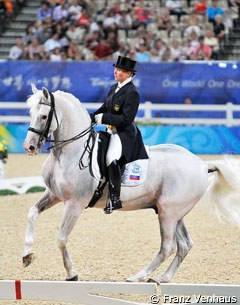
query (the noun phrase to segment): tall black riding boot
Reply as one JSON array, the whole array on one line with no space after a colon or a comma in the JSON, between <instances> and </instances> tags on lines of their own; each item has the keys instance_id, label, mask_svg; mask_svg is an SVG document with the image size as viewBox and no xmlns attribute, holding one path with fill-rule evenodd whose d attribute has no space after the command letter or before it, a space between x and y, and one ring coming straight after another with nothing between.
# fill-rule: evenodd
<instances>
[{"instance_id":1,"label":"tall black riding boot","mask_svg":"<svg viewBox=\"0 0 240 305\"><path fill-rule=\"evenodd\" d=\"M104 209L104 213L109 214L113 212L113 210L114 210L122 208L122 204L120 199L121 181L121 172L120 167L117 160L115 160L108 166L109 180L109 201L107 205Z\"/></svg>"}]
</instances>

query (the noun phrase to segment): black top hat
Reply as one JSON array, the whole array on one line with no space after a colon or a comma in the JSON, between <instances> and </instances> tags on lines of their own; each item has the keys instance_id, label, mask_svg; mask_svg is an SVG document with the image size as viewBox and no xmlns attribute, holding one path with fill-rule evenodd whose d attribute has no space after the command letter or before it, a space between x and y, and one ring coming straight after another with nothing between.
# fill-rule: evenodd
<instances>
[{"instance_id":1,"label":"black top hat","mask_svg":"<svg viewBox=\"0 0 240 305\"><path fill-rule=\"evenodd\" d=\"M112 65L115 67L126 70L127 71L129 71L136 72L135 67L135 65L137 62L127 57L118 56L117 62L114 64Z\"/></svg>"}]
</instances>

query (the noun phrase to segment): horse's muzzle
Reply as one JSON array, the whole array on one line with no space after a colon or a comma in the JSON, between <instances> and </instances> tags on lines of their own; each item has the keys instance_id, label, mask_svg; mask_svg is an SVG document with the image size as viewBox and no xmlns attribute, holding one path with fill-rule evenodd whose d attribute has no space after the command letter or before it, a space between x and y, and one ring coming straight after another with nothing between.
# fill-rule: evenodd
<instances>
[{"instance_id":1,"label":"horse's muzzle","mask_svg":"<svg viewBox=\"0 0 240 305\"><path fill-rule=\"evenodd\" d=\"M37 154L39 150L39 148L38 148L33 145L28 146L24 145L24 149L27 151L28 155L33 156Z\"/></svg>"}]
</instances>

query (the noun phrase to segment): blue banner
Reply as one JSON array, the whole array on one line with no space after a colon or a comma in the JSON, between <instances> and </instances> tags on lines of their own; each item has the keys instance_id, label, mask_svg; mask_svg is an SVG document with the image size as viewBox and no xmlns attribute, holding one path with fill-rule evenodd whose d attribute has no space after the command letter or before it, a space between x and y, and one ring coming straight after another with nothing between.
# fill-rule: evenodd
<instances>
[{"instance_id":1,"label":"blue banner","mask_svg":"<svg viewBox=\"0 0 240 305\"><path fill-rule=\"evenodd\" d=\"M139 89L141 97L141 102L150 101L154 103L178 103L182 104L186 98L190 98L193 104L223 104L230 102L240 105L240 96L239 92L240 86L240 64L228 63L209 63L139 63L137 67L138 72L134 78L134 82ZM51 91L61 90L69 92L76 96L83 102L103 102L109 88L114 82L112 62L68 62L56 63L41 61L37 62L29 61L2 61L0 64L0 101L25 101L31 93L30 83L34 83L39 88L45 86Z\"/></svg>"}]
</instances>

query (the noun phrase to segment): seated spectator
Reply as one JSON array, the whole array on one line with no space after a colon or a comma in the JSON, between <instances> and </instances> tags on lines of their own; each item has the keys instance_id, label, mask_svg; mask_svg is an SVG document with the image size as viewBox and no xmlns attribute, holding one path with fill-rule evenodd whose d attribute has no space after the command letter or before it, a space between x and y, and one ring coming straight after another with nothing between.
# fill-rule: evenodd
<instances>
[{"instance_id":1,"label":"seated spectator","mask_svg":"<svg viewBox=\"0 0 240 305\"><path fill-rule=\"evenodd\" d=\"M86 31L84 27L76 27L76 25L74 21L71 21L68 29L66 33L66 37L71 41L73 40L77 42L77 44L79 44L83 43L83 38Z\"/></svg>"},{"instance_id":2,"label":"seated spectator","mask_svg":"<svg viewBox=\"0 0 240 305\"><path fill-rule=\"evenodd\" d=\"M106 40L110 47L113 52L116 52L119 48L119 44L116 32L114 31L110 31L108 34L108 38Z\"/></svg>"},{"instance_id":3,"label":"seated spectator","mask_svg":"<svg viewBox=\"0 0 240 305\"><path fill-rule=\"evenodd\" d=\"M179 23L182 15L186 15L187 13L183 10L182 6L182 2L179 0L167 0L165 5L166 7L169 11L170 15L176 15L178 19L178 21Z\"/></svg>"},{"instance_id":4,"label":"seated spectator","mask_svg":"<svg viewBox=\"0 0 240 305\"><path fill-rule=\"evenodd\" d=\"M218 39L214 36L214 34L212 30L206 30L206 34L204 40L204 44L207 45L212 48L212 59L218 60L218 55L220 47L219 48L219 43Z\"/></svg>"},{"instance_id":5,"label":"seated spectator","mask_svg":"<svg viewBox=\"0 0 240 305\"><path fill-rule=\"evenodd\" d=\"M223 20L223 16L221 15L216 15L215 18L214 30L213 30L215 35L218 39L220 43L220 47L224 42L225 34L225 26L222 21Z\"/></svg>"},{"instance_id":6,"label":"seated spectator","mask_svg":"<svg viewBox=\"0 0 240 305\"><path fill-rule=\"evenodd\" d=\"M35 57L39 55L39 59L41 59L44 51L44 48L43 47L39 45L38 40L35 38L33 38L27 49L28 57L31 60L33 60L37 58Z\"/></svg>"},{"instance_id":7,"label":"seated spectator","mask_svg":"<svg viewBox=\"0 0 240 305\"><path fill-rule=\"evenodd\" d=\"M200 22L199 18L196 14L192 14L188 19L188 23L183 33L184 38L185 37L189 37L190 33L194 31L197 35L198 37L202 35L203 33L202 27L200 26Z\"/></svg>"},{"instance_id":8,"label":"seated spectator","mask_svg":"<svg viewBox=\"0 0 240 305\"><path fill-rule=\"evenodd\" d=\"M49 27L47 22L45 21L44 20L37 30L36 34L35 35L38 40L40 44L44 44L46 40L47 40L52 36L53 32L51 27Z\"/></svg>"},{"instance_id":9,"label":"seated spectator","mask_svg":"<svg viewBox=\"0 0 240 305\"><path fill-rule=\"evenodd\" d=\"M0 0L0 34L4 31L5 27L5 25L7 14L7 8L5 3L4 0Z\"/></svg>"},{"instance_id":10,"label":"seated spectator","mask_svg":"<svg viewBox=\"0 0 240 305\"><path fill-rule=\"evenodd\" d=\"M194 8L194 12L201 15L205 15L207 7L207 0L199 0L195 2Z\"/></svg>"},{"instance_id":11,"label":"seated spectator","mask_svg":"<svg viewBox=\"0 0 240 305\"><path fill-rule=\"evenodd\" d=\"M154 45L153 44L153 49L155 49L157 54L158 54L158 60L161 61L162 56L166 49L166 43L159 38L157 40L156 38Z\"/></svg>"},{"instance_id":12,"label":"seated spectator","mask_svg":"<svg viewBox=\"0 0 240 305\"><path fill-rule=\"evenodd\" d=\"M151 54L147 47L147 46L146 42L144 42L140 44L138 50L136 52L135 56L135 60L139 62L150 62L151 60Z\"/></svg>"},{"instance_id":13,"label":"seated spectator","mask_svg":"<svg viewBox=\"0 0 240 305\"><path fill-rule=\"evenodd\" d=\"M93 61L94 59L93 51L88 49L84 46L81 46L81 53L83 57L83 60L88 61Z\"/></svg>"},{"instance_id":14,"label":"seated spectator","mask_svg":"<svg viewBox=\"0 0 240 305\"><path fill-rule=\"evenodd\" d=\"M87 10L85 9L83 9L81 14L79 18L77 20L77 26L85 26L83 27L87 28L89 27L91 22L91 18Z\"/></svg>"},{"instance_id":15,"label":"seated spectator","mask_svg":"<svg viewBox=\"0 0 240 305\"><path fill-rule=\"evenodd\" d=\"M170 11L166 10L158 17L157 22L158 30L163 30L167 31L168 35L169 38L170 36L170 34L174 27L172 20L170 19L169 12Z\"/></svg>"},{"instance_id":16,"label":"seated spectator","mask_svg":"<svg viewBox=\"0 0 240 305\"><path fill-rule=\"evenodd\" d=\"M145 37L145 39L147 46L148 50L150 50L154 46L156 38L156 33L150 32L152 31L147 31L147 33Z\"/></svg>"},{"instance_id":17,"label":"seated spectator","mask_svg":"<svg viewBox=\"0 0 240 305\"><path fill-rule=\"evenodd\" d=\"M116 22L117 22L118 29L125 30L126 34L127 38L128 37L128 33L130 29L131 30L133 20L132 19L131 15L126 12L128 11L124 10L121 10L120 12L120 16L118 17Z\"/></svg>"},{"instance_id":18,"label":"seated spectator","mask_svg":"<svg viewBox=\"0 0 240 305\"><path fill-rule=\"evenodd\" d=\"M44 44L45 52L49 53L50 52L51 52L57 47L61 48L61 45L59 41L59 35L58 33L54 33L51 38L48 39Z\"/></svg>"},{"instance_id":19,"label":"seated spectator","mask_svg":"<svg viewBox=\"0 0 240 305\"><path fill-rule=\"evenodd\" d=\"M151 62L156 62L154 63L160 62L160 58L159 57L158 52L155 48L151 48L153 49L150 49L150 52Z\"/></svg>"},{"instance_id":20,"label":"seated spectator","mask_svg":"<svg viewBox=\"0 0 240 305\"><path fill-rule=\"evenodd\" d=\"M105 60L109 59L110 56L113 52L108 43L102 38L100 38L100 40L98 44L94 49L94 59L97 60Z\"/></svg>"},{"instance_id":21,"label":"seated spectator","mask_svg":"<svg viewBox=\"0 0 240 305\"><path fill-rule=\"evenodd\" d=\"M104 34L105 32L105 37L107 37L108 33L108 32L112 30L112 26L114 25L115 26L117 21L116 20L115 14L113 10L111 9L107 12L106 17L103 21L103 25L102 23Z\"/></svg>"},{"instance_id":22,"label":"seated spectator","mask_svg":"<svg viewBox=\"0 0 240 305\"><path fill-rule=\"evenodd\" d=\"M67 49L69 43L68 39L66 35L66 31L68 28L68 24L65 18L61 19L63 20L57 22L53 28L53 33L57 33L59 38L58 39L60 44L62 48Z\"/></svg>"},{"instance_id":23,"label":"seated spectator","mask_svg":"<svg viewBox=\"0 0 240 305\"><path fill-rule=\"evenodd\" d=\"M77 43L76 41L71 41L67 51L67 56L68 60L81 60L82 58L81 51L80 53L80 48Z\"/></svg>"},{"instance_id":24,"label":"seated spectator","mask_svg":"<svg viewBox=\"0 0 240 305\"><path fill-rule=\"evenodd\" d=\"M34 25L34 23L30 23L29 25L28 23L24 36L23 35L22 39L23 44L30 44L33 38L35 38L37 34L37 31Z\"/></svg>"},{"instance_id":25,"label":"seated spectator","mask_svg":"<svg viewBox=\"0 0 240 305\"><path fill-rule=\"evenodd\" d=\"M53 26L53 21L51 16L46 16L45 21L47 25L48 28L52 28L53 30L54 24Z\"/></svg>"},{"instance_id":26,"label":"seated spectator","mask_svg":"<svg viewBox=\"0 0 240 305\"><path fill-rule=\"evenodd\" d=\"M67 20L68 16L68 5L66 0L61 0L60 3L60 4L53 8L52 17L53 21L56 22L60 21L61 19L66 18Z\"/></svg>"},{"instance_id":27,"label":"seated spectator","mask_svg":"<svg viewBox=\"0 0 240 305\"><path fill-rule=\"evenodd\" d=\"M100 40L101 35L99 31L94 31L94 32L87 35L84 40L85 40L85 47L88 48L88 49L93 51L98 44Z\"/></svg>"},{"instance_id":28,"label":"seated spectator","mask_svg":"<svg viewBox=\"0 0 240 305\"><path fill-rule=\"evenodd\" d=\"M186 39L183 43L183 45L181 47L180 61L189 60L193 57L192 56L194 49L191 45L191 41L190 39Z\"/></svg>"},{"instance_id":29,"label":"seated spectator","mask_svg":"<svg viewBox=\"0 0 240 305\"><path fill-rule=\"evenodd\" d=\"M145 5L144 7L144 3L139 1L136 6L134 10L134 13L136 17L135 19L138 24L141 23L147 24L151 22L151 12Z\"/></svg>"},{"instance_id":30,"label":"seated spectator","mask_svg":"<svg viewBox=\"0 0 240 305\"><path fill-rule=\"evenodd\" d=\"M77 0L72 0L71 3L71 4L68 9L68 14L70 21L76 22L79 18L81 14L83 7L79 5Z\"/></svg>"},{"instance_id":31,"label":"seated spectator","mask_svg":"<svg viewBox=\"0 0 240 305\"><path fill-rule=\"evenodd\" d=\"M91 33L92 33L96 31L99 32L101 31L100 24L94 21L91 21L90 25L89 23L88 32Z\"/></svg>"},{"instance_id":32,"label":"seated spectator","mask_svg":"<svg viewBox=\"0 0 240 305\"><path fill-rule=\"evenodd\" d=\"M190 45L192 49L193 49L197 48L195 47L199 45L199 39L196 33L194 32L195 31L191 32L189 37L190 41Z\"/></svg>"},{"instance_id":33,"label":"seated spectator","mask_svg":"<svg viewBox=\"0 0 240 305\"><path fill-rule=\"evenodd\" d=\"M118 56L121 56L126 57L129 52L130 48L130 46L126 43L123 41L119 41L119 46L118 50L113 53L112 55L112 59L115 61L117 60Z\"/></svg>"},{"instance_id":34,"label":"seated spectator","mask_svg":"<svg viewBox=\"0 0 240 305\"><path fill-rule=\"evenodd\" d=\"M11 47L9 52L8 59L13 60L17 60L22 58L23 50L21 38L16 38L15 43L15 45Z\"/></svg>"},{"instance_id":35,"label":"seated spectator","mask_svg":"<svg viewBox=\"0 0 240 305\"><path fill-rule=\"evenodd\" d=\"M119 1L115 1L114 5L110 8L114 13L115 15L119 15L121 10Z\"/></svg>"},{"instance_id":36,"label":"seated spectator","mask_svg":"<svg viewBox=\"0 0 240 305\"><path fill-rule=\"evenodd\" d=\"M13 2L9 0L4 0L6 7L6 19L10 21L11 21L14 13L14 9Z\"/></svg>"},{"instance_id":37,"label":"seated spectator","mask_svg":"<svg viewBox=\"0 0 240 305\"><path fill-rule=\"evenodd\" d=\"M172 58L172 60L176 62L180 60L181 52L181 47L180 43L177 39L173 39L171 44L170 47Z\"/></svg>"},{"instance_id":38,"label":"seated spectator","mask_svg":"<svg viewBox=\"0 0 240 305\"><path fill-rule=\"evenodd\" d=\"M207 7L206 14L207 17L209 22L213 23L214 25L215 23L215 17L218 13L218 15L223 15L224 13L223 9L221 9L218 5L218 0L212 0L212 5Z\"/></svg>"},{"instance_id":39,"label":"seated spectator","mask_svg":"<svg viewBox=\"0 0 240 305\"><path fill-rule=\"evenodd\" d=\"M55 62L61 62L62 60L62 56L61 49L58 47L56 47L50 55L50 61Z\"/></svg>"},{"instance_id":40,"label":"seated spectator","mask_svg":"<svg viewBox=\"0 0 240 305\"><path fill-rule=\"evenodd\" d=\"M160 61L163 62L171 62L173 61L172 52L171 54L171 49L168 47L167 46L164 52L161 57Z\"/></svg>"},{"instance_id":41,"label":"seated spectator","mask_svg":"<svg viewBox=\"0 0 240 305\"><path fill-rule=\"evenodd\" d=\"M210 60L212 55L212 50L210 46L205 45L204 40L204 36L200 36L199 39L199 45L195 47L195 48L192 55L192 59L195 60Z\"/></svg>"},{"instance_id":42,"label":"seated spectator","mask_svg":"<svg viewBox=\"0 0 240 305\"><path fill-rule=\"evenodd\" d=\"M45 0L44 0L41 2L41 6L42 7L38 8L37 13L37 20L41 22L42 24L43 20L44 22L47 16L51 16L52 12L52 10L50 6L49 7L49 3Z\"/></svg>"}]
</instances>

